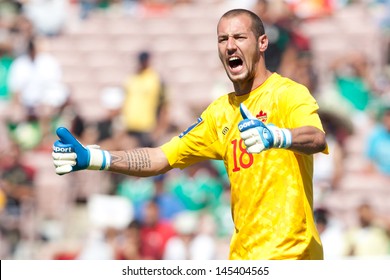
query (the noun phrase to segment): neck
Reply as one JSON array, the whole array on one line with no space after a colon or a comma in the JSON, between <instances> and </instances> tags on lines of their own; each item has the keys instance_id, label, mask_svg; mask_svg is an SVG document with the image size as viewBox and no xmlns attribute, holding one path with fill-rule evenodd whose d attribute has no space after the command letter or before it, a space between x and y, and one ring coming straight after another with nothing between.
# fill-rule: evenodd
<instances>
[{"instance_id":1,"label":"neck","mask_svg":"<svg viewBox=\"0 0 390 280\"><path fill-rule=\"evenodd\" d=\"M264 72L250 80L242 83L237 82L233 84L235 92L235 95L238 96L244 95L249 93L264 83L272 74L273 73L266 69L265 68Z\"/></svg>"}]
</instances>

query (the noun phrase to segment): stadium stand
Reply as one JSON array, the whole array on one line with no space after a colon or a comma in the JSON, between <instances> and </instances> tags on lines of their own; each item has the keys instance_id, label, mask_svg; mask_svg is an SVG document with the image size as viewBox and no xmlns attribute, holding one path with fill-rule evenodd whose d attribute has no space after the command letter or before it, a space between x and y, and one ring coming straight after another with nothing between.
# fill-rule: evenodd
<instances>
[{"instance_id":1,"label":"stadium stand","mask_svg":"<svg viewBox=\"0 0 390 280\"><path fill-rule=\"evenodd\" d=\"M127 74L135 69L136 63L133 59L140 50L149 49L154 55L154 63L168 85L168 95L174 106L170 112L171 121L181 131L191 124L205 106L218 95L230 90L230 84L218 59L215 31L217 20L224 11L223 1L204 0L170 7L160 12L154 11L150 13L142 12L129 14L121 9L112 9L96 10L85 19L80 19L78 15L78 5L70 4L68 20L60 35L47 37L49 50L59 61L63 69L64 81L70 88L70 98L75 104L79 114L88 122L100 121L101 116L95 112L104 109L98 94L107 86L120 86ZM329 16L301 21L300 30L311 40L312 62L318 76L320 101L326 100L324 89L332 82L331 59L352 50L359 50L369 55L372 65L371 71L375 73L383 71L386 66L386 38L367 11L365 3L345 6ZM23 256L39 258L54 258L53 254L71 241L77 239L82 243L86 225L81 223L88 220L85 210L74 205L76 188L85 188L83 195L101 192L108 193L109 179L100 176L57 177L53 171L48 153L40 153L34 152L25 154L26 161L39 164L36 182L37 190L37 223L33 226L39 233L47 220L57 219L63 228L75 227L75 232L63 231L63 242L56 247L42 246L42 253ZM375 173L367 173L365 168L367 160L363 154L368 134L374 126L373 122L366 127L354 127L354 133L347 137L343 146L345 150L343 175L339 185L329 193L324 202L324 206L347 227L357 225L356 208L363 202L370 202L379 215L390 217L390 179ZM325 104L336 113L339 108L330 101ZM73 254L77 247L72 242L71 249Z\"/></svg>"}]
</instances>

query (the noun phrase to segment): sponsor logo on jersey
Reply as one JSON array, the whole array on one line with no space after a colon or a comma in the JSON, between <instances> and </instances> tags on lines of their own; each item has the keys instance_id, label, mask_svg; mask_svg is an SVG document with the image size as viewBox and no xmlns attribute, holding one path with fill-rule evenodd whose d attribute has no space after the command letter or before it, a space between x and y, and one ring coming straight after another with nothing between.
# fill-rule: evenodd
<instances>
[{"instance_id":1,"label":"sponsor logo on jersey","mask_svg":"<svg viewBox=\"0 0 390 280\"><path fill-rule=\"evenodd\" d=\"M179 135L179 138L181 138L185 136L187 134L198 125L204 120L200 117L197 119L197 122L193 124L184 131Z\"/></svg>"}]
</instances>

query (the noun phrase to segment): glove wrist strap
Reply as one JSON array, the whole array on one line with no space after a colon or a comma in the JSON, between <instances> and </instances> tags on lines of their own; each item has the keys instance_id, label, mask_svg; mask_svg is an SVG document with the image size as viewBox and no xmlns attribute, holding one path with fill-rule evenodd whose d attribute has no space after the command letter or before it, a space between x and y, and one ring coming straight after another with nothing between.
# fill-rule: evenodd
<instances>
[{"instance_id":1,"label":"glove wrist strap","mask_svg":"<svg viewBox=\"0 0 390 280\"><path fill-rule=\"evenodd\" d=\"M274 143L273 147L278 148L288 148L291 146L292 142L292 135L290 130L286 129L282 128L284 129L274 129L273 133L274 135Z\"/></svg>"},{"instance_id":2,"label":"glove wrist strap","mask_svg":"<svg viewBox=\"0 0 390 280\"><path fill-rule=\"evenodd\" d=\"M110 166L111 161L111 157L108 151L104 150L87 148L90 152L90 158L89 165L87 169L92 170L107 170Z\"/></svg>"},{"instance_id":3,"label":"glove wrist strap","mask_svg":"<svg viewBox=\"0 0 390 280\"><path fill-rule=\"evenodd\" d=\"M281 148L289 148L292 144L292 135L290 130L288 129L281 129L284 135L284 140L283 144Z\"/></svg>"}]
</instances>

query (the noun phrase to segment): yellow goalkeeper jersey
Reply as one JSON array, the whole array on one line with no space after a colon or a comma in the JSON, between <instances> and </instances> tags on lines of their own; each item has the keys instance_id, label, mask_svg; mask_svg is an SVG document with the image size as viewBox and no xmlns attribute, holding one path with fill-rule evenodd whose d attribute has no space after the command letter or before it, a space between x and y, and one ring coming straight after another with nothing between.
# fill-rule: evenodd
<instances>
[{"instance_id":1,"label":"yellow goalkeeper jersey","mask_svg":"<svg viewBox=\"0 0 390 280\"><path fill-rule=\"evenodd\" d=\"M230 259L322 259L323 255L321 242L315 224L313 214L313 192L312 188L313 156L300 154L284 149L270 149L257 154L248 154L239 134L238 124L242 119L239 108L240 103L244 103L252 114L265 123L291 129L303 126L314 126L324 131L317 111L319 107L307 88L274 72L260 87L247 94L239 97L232 93L223 96L211 103L194 125L161 147L171 166L175 168L182 168L205 159L216 159L224 161L231 185L231 199L232 215L235 227L230 246Z\"/></svg>"}]
</instances>

